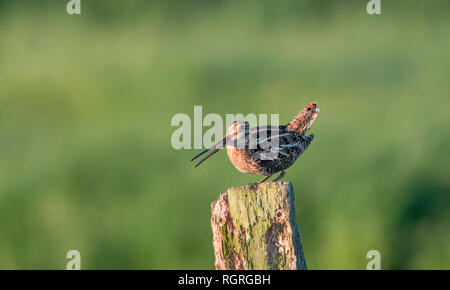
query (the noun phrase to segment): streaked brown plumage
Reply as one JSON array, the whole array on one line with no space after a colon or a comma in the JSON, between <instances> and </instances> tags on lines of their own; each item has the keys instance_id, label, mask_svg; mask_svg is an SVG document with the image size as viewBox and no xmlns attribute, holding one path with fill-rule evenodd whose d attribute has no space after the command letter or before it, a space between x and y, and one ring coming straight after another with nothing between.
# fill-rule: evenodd
<instances>
[{"instance_id":1,"label":"streaked brown plumage","mask_svg":"<svg viewBox=\"0 0 450 290\"><path fill-rule=\"evenodd\" d=\"M259 183L263 182L277 172L282 172L274 181L281 179L285 174L285 170L290 167L309 146L315 135L304 135L316 118L319 112L316 102L313 102L300 111L289 124L282 126L268 126L250 127L248 123L239 121L231 124L224 139L213 146L205 150L193 158L192 161L207 152L212 150L209 154L197 163L196 167L221 149L226 145L228 157L233 165L240 171L244 173L251 173L265 176Z\"/></svg>"}]
</instances>

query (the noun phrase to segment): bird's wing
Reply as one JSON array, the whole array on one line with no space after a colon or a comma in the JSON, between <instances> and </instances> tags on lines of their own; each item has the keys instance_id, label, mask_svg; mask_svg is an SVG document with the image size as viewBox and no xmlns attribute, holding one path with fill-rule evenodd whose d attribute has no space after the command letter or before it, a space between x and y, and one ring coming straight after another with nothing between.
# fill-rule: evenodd
<instances>
[{"instance_id":1,"label":"bird's wing","mask_svg":"<svg viewBox=\"0 0 450 290\"><path fill-rule=\"evenodd\" d=\"M257 147L248 147L251 151L252 156L259 159L269 160L280 159L280 160L289 159L294 155L298 156L306 150L314 137L312 134L308 136L298 134L298 133L290 131L284 126L263 126L259 127L251 128L251 133L257 135Z\"/></svg>"},{"instance_id":2,"label":"bird's wing","mask_svg":"<svg viewBox=\"0 0 450 290\"><path fill-rule=\"evenodd\" d=\"M288 137L291 133L287 130L285 126L260 126L258 127L254 127L250 128L249 133L249 145L258 145L258 147L265 147L269 144L277 142L283 138ZM257 149L255 148L249 148L252 149Z\"/></svg>"},{"instance_id":3,"label":"bird's wing","mask_svg":"<svg viewBox=\"0 0 450 290\"><path fill-rule=\"evenodd\" d=\"M296 141L292 139L292 133L287 130L285 126L258 126L250 129L250 135L249 149L254 157L258 159L271 159L278 158L283 155L287 156L288 153L284 152L283 148L280 147L280 145L285 144L290 144Z\"/></svg>"}]
</instances>

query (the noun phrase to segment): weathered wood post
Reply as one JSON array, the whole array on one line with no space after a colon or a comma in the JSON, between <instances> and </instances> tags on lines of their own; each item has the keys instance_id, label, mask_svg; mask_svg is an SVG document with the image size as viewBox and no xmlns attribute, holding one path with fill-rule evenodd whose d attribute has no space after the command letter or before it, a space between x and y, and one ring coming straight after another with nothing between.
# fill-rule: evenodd
<instances>
[{"instance_id":1,"label":"weathered wood post","mask_svg":"<svg viewBox=\"0 0 450 290\"><path fill-rule=\"evenodd\" d=\"M216 259L215 263L216 269L247 269L251 270L276 269L306 269L306 264L303 252L299 229L296 224L296 218L293 185L288 182L267 182L259 185L251 184L236 188L229 188L227 192L220 194L219 198L211 204L212 212L211 224L213 235L213 243Z\"/></svg>"}]
</instances>

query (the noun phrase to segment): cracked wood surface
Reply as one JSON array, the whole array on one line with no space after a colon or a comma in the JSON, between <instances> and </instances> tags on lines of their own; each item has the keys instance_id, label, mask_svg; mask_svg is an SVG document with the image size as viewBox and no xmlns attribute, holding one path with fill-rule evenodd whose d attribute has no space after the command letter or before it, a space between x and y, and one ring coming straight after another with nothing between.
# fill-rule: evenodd
<instances>
[{"instance_id":1,"label":"cracked wood surface","mask_svg":"<svg viewBox=\"0 0 450 290\"><path fill-rule=\"evenodd\" d=\"M211 204L212 214L211 223L213 235L213 244L216 259L215 263L216 269L247 269L251 270L274 269L307 269L302 247L299 230L296 224L294 193L292 184L287 182L267 182L259 185L251 184L235 188L229 188L227 192L220 194L219 198Z\"/></svg>"}]
</instances>

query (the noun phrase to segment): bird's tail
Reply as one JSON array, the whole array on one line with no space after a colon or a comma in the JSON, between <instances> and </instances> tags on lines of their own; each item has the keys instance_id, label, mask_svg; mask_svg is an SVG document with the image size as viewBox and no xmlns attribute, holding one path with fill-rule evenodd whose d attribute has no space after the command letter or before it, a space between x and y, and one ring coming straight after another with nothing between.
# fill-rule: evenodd
<instances>
[{"instance_id":1,"label":"bird's tail","mask_svg":"<svg viewBox=\"0 0 450 290\"><path fill-rule=\"evenodd\" d=\"M289 131L297 132L303 135L306 131L312 124L316 118L319 112L319 109L316 102L313 102L301 110L288 125L287 127Z\"/></svg>"}]
</instances>

